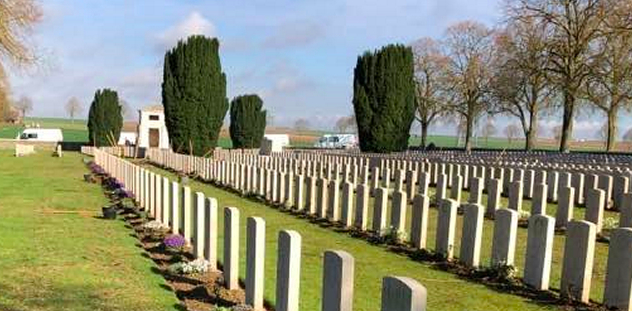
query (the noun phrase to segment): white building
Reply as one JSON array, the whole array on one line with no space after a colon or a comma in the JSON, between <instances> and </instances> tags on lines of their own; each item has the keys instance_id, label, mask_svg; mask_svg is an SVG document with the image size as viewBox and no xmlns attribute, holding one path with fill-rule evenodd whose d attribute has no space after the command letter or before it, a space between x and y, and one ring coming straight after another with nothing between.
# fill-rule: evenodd
<instances>
[{"instance_id":1,"label":"white building","mask_svg":"<svg viewBox=\"0 0 632 311\"><path fill-rule=\"evenodd\" d=\"M165 124L165 119L163 107L160 105L153 105L139 110L138 141L138 146L142 148L152 148L169 149L169 140L167 128Z\"/></svg>"},{"instance_id":2,"label":"white building","mask_svg":"<svg viewBox=\"0 0 632 311\"><path fill-rule=\"evenodd\" d=\"M134 145L136 142L137 138L137 134L134 130L134 132L128 131L122 131L120 134L119 138L118 145L123 146L130 145Z\"/></svg>"}]
</instances>

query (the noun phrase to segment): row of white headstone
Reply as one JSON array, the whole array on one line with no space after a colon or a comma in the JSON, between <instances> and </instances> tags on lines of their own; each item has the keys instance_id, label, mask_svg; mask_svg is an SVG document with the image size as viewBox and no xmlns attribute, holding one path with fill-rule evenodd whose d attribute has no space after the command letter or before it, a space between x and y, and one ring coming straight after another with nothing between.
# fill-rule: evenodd
<instances>
[{"instance_id":1,"label":"row of white headstone","mask_svg":"<svg viewBox=\"0 0 632 311\"><path fill-rule=\"evenodd\" d=\"M336 177L342 175L344 181L348 178L357 183L358 176L366 180L370 177L388 188L392 181L405 184L409 198L413 197L412 190L416 188L423 172L429 174L429 184L436 185L443 174L447 176L447 186L454 189L453 184L461 175L461 190L469 190L471 177L483 177L483 191L487 191L491 180L495 179L499 180L500 194L508 197L513 182L521 182L520 193L523 198L534 199L537 185L547 184L546 198L547 202L557 202L563 187L574 187L574 203L583 206L586 202L587 192L592 189L602 189L604 193L603 207L619 209L623 206L623 195L631 191L630 174L618 174L602 171L593 171L589 173L574 171L514 168L495 165L478 165L396 160L381 160L378 165L372 165L370 159L341 157L339 159L329 156L325 159L317 160L302 160L285 157L265 157L249 154L237 154L225 158L226 162L265 167L286 172L290 171L308 176L319 176L331 180L332 175ZM205 173L211 164L210 159L177 154L164 150L151 150L148 157L154 161L181 171ZM371 188L376 188L374 182Z\"/></svg>"},{"instance_id":2,"label":"row of white headstone","mask_svg":"<svg viewBox=\"0 0 632 311\"><path fill-rule=\"evenodd\" d=\"M174 233L182 233L187 242L191 244L195 257L206 259L213 269L217 269L218 211L217 199L205 197L203 193L197 191L193 196L188 186L181 187L177 182L171 182L168 178L140 167L128 161L98 150L93 150L95 161L133 193L137 202L148 211L149 215L159 221L170 226ZM276 300L275 311L298 311L300 282L302 237L298 232L291 230L281 230L278 235ZM324 255L322 305L322 311L353 311L354 257L343 251L326 251ZM246 302L256 310L264 310L263 304L265 243L265 220L259 217L248 217L246 228L247 233L246 254L246 277L245 284ZM426 289L414 279L405 277L387 276L382 281L382 290L381 311L426 311ZM240 214L236 207L225 207L224 212L224 242L223 271L226 287L231 290L238 289Z\"/></svg>"},{"instance_id":3,"label":"row of white headstone","mask_svg":"<svg viewBox=\"0 0 632 311\"><path fill-rule=\"evenodd\" d=\"M546 184L540 184L535 187L532 215L529 222L524 279L525 283L539 290L548 290L552 256L554 230L556 225L567 227L561 283L561 295L588 303L591 282L596 235L600 231L603 218L603 204L604 190L591 188L587 193L587 211L585 220L572 220L572 187L563 187L558 210L558 220L546 215ZM349 181L343 183L341 195L338 180L299 175L232 162L221 161L209 163L210 179L243 192L253 192L264 196L272 203L282 204L336 222L340 221L346 226L355 226L362 230L367 230L369 186L361 182L356 186ZM491 266L513 265L519 214L522 196L518 194L522 186L520 182L511 183L509 207L498 209L500 179L491 179L491 196L496 203L494 208L485 210L481 205L482 177L477 177L470 180L471 189L469 203L463 205L464 215L459 260L468 266L479 267L484 214L494 214L495 222ZM604 303L609 306L615 306L628 310L632 286L632 256L625 255L632 252L632 215L627 208L621 215L621 228L613 231L609 252ZM451 197L447 197L446 174L439 177L437 193L438 213L435 252L442 254L449 259L453 258L457 211L461 191L452 191ZM415 248L425 249L427 232L429 199L428 192L428 173L422 173L419 193L413 197L410 234L411 242ZM408 207L407 193L398 181L392 196L390 223L394 230L403 231ZM386 229L389 192L387 188L378 187L373 190L375 197L372 230L382 234ZM460 185L463 179L457 175L454 185ZM631 203L632 196L626 194L627 206ZM302 199L305 187L306 201ZM342 194L342 209L339 199ZM353 204L355 187L355 204ZM462 189L458 186L451 189Z\"/></svg>"},{"instance_id":4,"label":"row of white headstone","mask_svg":"<svg viewBox=\"0 0 632 311\"><path fill-rule=\"evenodd\" d=\"M278 153L273 156L313 160L318 160L330 158L367 158L377 161L420 161L469 164L491 164L503 166L511 166L524 169L538 168L553 169L568 169L579 171L589 172L594 169L602 171L610 171L617 172L630 171L629 165L632 161L632 156L624 154L597 154L575 153L535 152L522 153L518 152L504 152L492 151L488 152L436 151L412 151L396 153L368 153L345 150L300 150L294 149ZM224 151L213 153L222 157L233 157L245 152L236 150Z\"/></svg>"},{"instance_id":5,"label":"row of white headstone","mask_svg":"<svg viewBox=\"0 0 632 311\"><path fill-rule=\"evenodd\" d=\"M150 153L150 159L155 163L179 170L188 165L199 171L202 178L219 182L247 192L254 192L270 198L272 201L292 205L299 209L307 208L313 213L317 210L323 210L318 204L330 200L337 207L341 190L343 204L351 200L354 190L359 202L364 202L363 197L366 188L358 189L360 184L370 185L370 195L375 196L378 188L383 187L390 191L391 186L397 191L404 191L410 202L418 194L428 195L428 188L435 179L436 197L435 203L450 197L460 203L463 188L469 190L468 202L482 204L482 193L487 191L486 214L490 216L500 207L500 199L503 193L503 176L513 175L513 169L504 175L502 170L488 170L484 167L470 167L463 172L470 172L475 178L465 179L469 175L462 176L454 173L451 178L446 174L436 174L437 170L425 171L423 166L419 171L399 169L395 171L395 181L391 184L390 169L385 167L385 173L380 174L380 167L374 167L369 171L368 166L342 165L334 166L308 163L296 167L284 165L265 157L261 157L251 165L242 162L214 161L206 159L166 153L157 156ZM558 202L558 208L555 216L557 228L564 228L573 217L573 212L578 192L585 193L586 219L596 224L598 233L601 231L608 192L592 182L589 188L576 188L572 186L570 174L564 173L557 183L549 184L544 171L533 180L531 193L532 201L532 214L547 214L546 208L552 194ZM522 211L525 188L521 178L507 185L508 204L506 208ZM619 195L620 222L626 228L632 220L632 196L627 190ZM588 180L596 181L596 175L590 175ZM622 181L627 185L627 178L621 177ZM496 172L489 175L484 172Z\"/></svg>"}]
</instances>

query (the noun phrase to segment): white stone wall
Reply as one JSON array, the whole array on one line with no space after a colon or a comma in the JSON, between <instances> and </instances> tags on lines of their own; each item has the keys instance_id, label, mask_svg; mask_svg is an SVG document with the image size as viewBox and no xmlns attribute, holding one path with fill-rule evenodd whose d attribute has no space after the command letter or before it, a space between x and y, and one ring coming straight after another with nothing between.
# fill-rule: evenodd
<instances>
[{"instance_id":1,"label":"white stone wall","mask_svg":"<svg viewBox=\"0 0 632 311\"><path fill-rule=\"evenodd\" d=\"M139 111L138 142L138 146L142 148L149 148L149 135L150 129L158 129L160 134L159 149L169 149L169 143L168 132L165 123L165 117L163 111ZM157 120L150 120L150 115L157 115L159 119Z\"/></svg>"}]
</instances>

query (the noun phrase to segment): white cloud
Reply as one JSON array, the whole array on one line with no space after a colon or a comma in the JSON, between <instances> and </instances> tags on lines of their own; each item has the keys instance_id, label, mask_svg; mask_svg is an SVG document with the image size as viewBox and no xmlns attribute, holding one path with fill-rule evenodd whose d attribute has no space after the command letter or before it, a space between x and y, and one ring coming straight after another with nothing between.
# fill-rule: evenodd
<instances>
[{"instance_id":1,"label":"white cloud","mask_svg":"<svg viewBox=\"0 0 632 311\"><path fill-rule=\"evenodd\" d=\"M183 20L179 23L167 29L155 37L161 51L176 44L178 40L185 38L191 35L203 35L211 37L215 37L217 34L214 24L197 11L193 11Z\"/></svg>"}]
</instances>

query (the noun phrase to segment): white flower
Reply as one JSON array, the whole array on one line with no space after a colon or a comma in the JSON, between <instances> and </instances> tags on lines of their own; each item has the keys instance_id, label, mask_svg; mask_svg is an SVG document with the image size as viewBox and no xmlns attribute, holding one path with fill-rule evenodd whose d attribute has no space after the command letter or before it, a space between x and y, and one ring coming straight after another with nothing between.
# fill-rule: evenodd
<instances>
[{"instance_id":1,"label":"white flower","mask_svg":"<svg viewBox=\"0 0 632 311\"><path fill-rule=\"evenodd\" d=\"M167 230L169 229L168 225L167 225L155 220L143 224L143 228L145 229L152 230Z\"/></svg>"},{"instance_id":2,"label":"white flower","mask_svg":"<svg viewBox=\"0 0 632 311\"><path fill-rule=\"evenodd\" d=\"M196 274L208 272L209 262L201 258L199 258L189 262L180 262L173 265L170 268L173 272L181 274Z\"/></svg>"}]
</instances>

